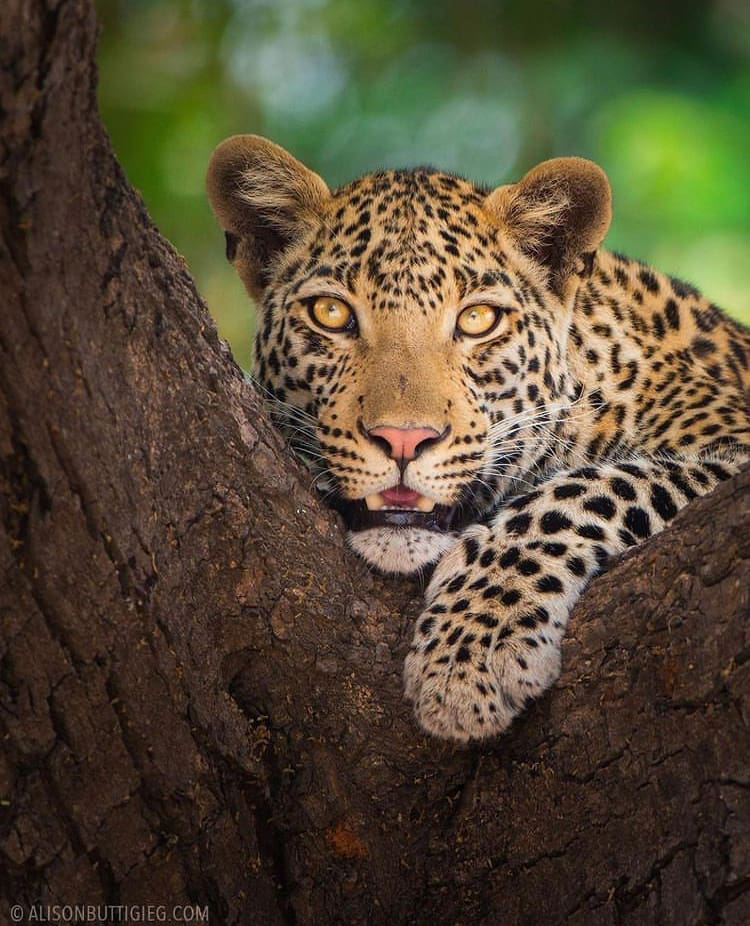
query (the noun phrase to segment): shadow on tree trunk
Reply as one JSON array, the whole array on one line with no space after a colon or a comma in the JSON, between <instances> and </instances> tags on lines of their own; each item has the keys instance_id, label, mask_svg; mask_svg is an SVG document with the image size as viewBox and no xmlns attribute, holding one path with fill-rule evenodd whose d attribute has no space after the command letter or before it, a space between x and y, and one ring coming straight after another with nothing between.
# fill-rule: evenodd
<instances>
[{"instance_id":1,"label":"shadow on tree trunk","mask_svg":"<svg viewBox=\"0 0 750 926\"><path fill-rule=\"evenodd\" d=\"M212 924L494 924L747 924L750 920L750 472L745 472L684 511L662 535L617 563L588 590L573 616L561 682L506 735L485 746L455 748L421 736L401 698L401 665L419 603L417 586L375 578L346 550L336 518L319 506L217 333L180 258L157 232L114 158L95 106L95 16L85 0L10 0L0 13L0 293L0 607L1 859L3 908L44 904L207 904Z\"/></svg>"}]
</instances>

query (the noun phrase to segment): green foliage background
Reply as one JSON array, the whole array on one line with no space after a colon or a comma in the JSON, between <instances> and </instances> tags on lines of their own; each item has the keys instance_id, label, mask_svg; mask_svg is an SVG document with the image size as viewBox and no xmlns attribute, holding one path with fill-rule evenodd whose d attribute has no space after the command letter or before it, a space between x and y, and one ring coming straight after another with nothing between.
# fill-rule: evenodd
<instances>
[{"instance_id":1,"label":"green foliage background","mask_svg":"<svg viewBox=\"0 0 750 926\"><path fill-rule=\"evenodd\" d=\"M593 158L608 171L615 193L615 219L606 244L691 281L738 317L750 323L750 4L745 0L620 0L614 5L595 0L285 0L101 0L100 103L117 153L160 228L184 255L239 363L249 368L253 308L223 256L223 238L208 209L203 186L205 167L213 146L230 133L263 133L287 148L336 185L372 168L430 163L492 185L513 180L541 159L571 153Z\"/></svg>"}]
</instances>

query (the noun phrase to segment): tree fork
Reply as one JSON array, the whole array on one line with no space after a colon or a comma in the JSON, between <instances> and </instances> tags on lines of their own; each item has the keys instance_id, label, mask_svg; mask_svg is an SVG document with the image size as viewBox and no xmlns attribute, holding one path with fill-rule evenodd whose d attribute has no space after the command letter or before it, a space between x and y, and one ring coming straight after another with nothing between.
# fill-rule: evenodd
<instances>
[{"instance_id":1,"label":"tree fork","mask_svg":"<svg viewBox=\"0 0 750 926\"><path fill-rule=\"evenodd\" d=\"M0 570L0 799L0 907L82 903L208 905L211 923L306 924L745 924L750 920L750 471L686 508L663 534L620 560L591 586L573 615L560 684L504 736L484 745L458 748L421 736L401 695L401 665L420 603L417 585L374 578L345 548L339 523L316 500L217 333L180 258L156 230L113 156L95 104L95 18L87 0L7 0L0 14Z\"/></svg>"}]
</instances>

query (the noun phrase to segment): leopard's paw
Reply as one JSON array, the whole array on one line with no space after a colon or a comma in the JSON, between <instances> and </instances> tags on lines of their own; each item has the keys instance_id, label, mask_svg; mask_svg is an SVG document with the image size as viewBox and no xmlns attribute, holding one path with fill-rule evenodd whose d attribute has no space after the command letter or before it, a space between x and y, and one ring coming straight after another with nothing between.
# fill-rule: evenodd
<instances>
[{"instance_id":1,"label":"leopard's paw","mask_svg":"<svg viewBox=\"0 0 750 926\"><path fill-rule=\"evenodd\" d=\"M531 636L524 624L514 627L512 619L504 621L487 612L462 614L460 623L427 611L418 623L414 641L405 663L405 694L413 702L417 720L426 731L438 737L460 741L488 738L504 731L526 706L551 686L560 672L560 646L541 630Z\"/></svg>"}]
</instances>

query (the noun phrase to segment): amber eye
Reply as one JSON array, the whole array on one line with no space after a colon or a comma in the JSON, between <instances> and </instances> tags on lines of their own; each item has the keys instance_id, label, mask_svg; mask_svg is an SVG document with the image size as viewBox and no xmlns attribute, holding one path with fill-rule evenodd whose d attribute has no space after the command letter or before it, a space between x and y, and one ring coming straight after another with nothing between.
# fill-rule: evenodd
<instances>
[{"instance_id":1,"label":"amber eye","mask_svg":"<svg viewBox=\"0 0 750 926\"><path fill-rule=\"evenodd\" d=\"M327 330L338 331L351 330L355 324L355 317L353 311L343 300L333 297L319 297L310 301L310 315L316 323Z\"/></svg>"},{"instance_id":2,"label":"amber eye","mask_svg":"<svg viewBox=\"0 0 750 926\"><path fill-rule=\"evenodd\" d=\"M487 334L495 327L501 316L501 312L497 307L487 304L476 304L468 307L459 313L456 326L459 333L472 337L477 337Z\"/></svg>"}]
</instances>

